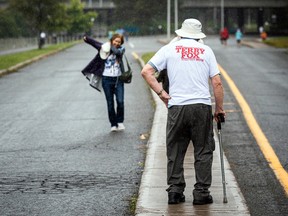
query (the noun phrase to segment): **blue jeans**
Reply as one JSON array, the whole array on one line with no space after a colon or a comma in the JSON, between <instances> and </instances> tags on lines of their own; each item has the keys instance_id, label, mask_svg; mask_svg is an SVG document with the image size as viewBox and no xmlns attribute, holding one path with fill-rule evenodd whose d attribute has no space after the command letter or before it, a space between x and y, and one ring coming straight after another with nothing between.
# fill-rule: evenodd
<instances>
[{"instance_id":1,"label":"blue jeans","mask_svg":"<svg viewBox=\"0 0 288 216\"><path fill-rule=\"evenodd\" d=\"M102 79L102 84L106 99L107 103L108 113L109 120L111 124L111 127L116 126L118 126L118 123L123 123L124 121L124 83L121 81L116 77L111 77L103 76ZM117 106L117 110L115 110L114 105L114 96L115 94Z\"/></svg>"}]
</instances>

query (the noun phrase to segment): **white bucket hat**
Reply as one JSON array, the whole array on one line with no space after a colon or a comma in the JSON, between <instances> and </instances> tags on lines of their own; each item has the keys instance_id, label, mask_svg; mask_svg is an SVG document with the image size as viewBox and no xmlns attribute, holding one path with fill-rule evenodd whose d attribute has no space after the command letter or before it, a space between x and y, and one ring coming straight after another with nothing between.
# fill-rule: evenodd
<instances>
[{"instance_id":1,"label":"white bucket hat","mask_svg":"<svg viewBox=\"0 0 288 216\"><path fill-rule=\"evenodd\" d=\"M197 19L189 18L191 19L186 19L182 24L182 25L181 29L176 30L175 32L178 36L183 37L185 37L195 39L201 39L206 37L207 36L203 33L202 32L202 24Z\"/></svg>"},{"instance_id":2,"label":"white bucket hat","mask_svg":"<svg viewBox=\"0 0 288 216\"><path fill-rule=\"evenodd\" d=\"M110 53L111 43L109 42L105 42L107 43L103 43L100 50L100 55L101 59L107 59Z\"/></svg>"}]
</instances>

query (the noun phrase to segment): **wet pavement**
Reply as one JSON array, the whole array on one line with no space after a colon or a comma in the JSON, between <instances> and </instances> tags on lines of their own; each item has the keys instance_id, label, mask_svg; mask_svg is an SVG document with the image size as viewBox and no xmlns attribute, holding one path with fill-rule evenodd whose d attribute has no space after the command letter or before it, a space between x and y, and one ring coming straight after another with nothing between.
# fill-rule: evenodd
<instances>
[{"instance_id":1,"label":"wet pavement","mask_svg":"<svg viewBox=\"0 0 288 216\"><path fill-rule=\"evenodd\" d=\"M151 127L154 110L151 101L151 94L140 74L134 76L131 84L125 86L125 121L126 131L111 133L104 93L100 93L91 87L81 71L95 55L98 51L84 43L81 43L47 58L32 63L0 78L0 163L0 216L34 215L49 216L73 216L84 215L89 216L132 215L130 208L130 200L137 196L143 168L147 139ZM127 47L127 58L132 62L131 67L134 71L141 71L139 66L133 59Z\"/></svg>"}]
</instances>

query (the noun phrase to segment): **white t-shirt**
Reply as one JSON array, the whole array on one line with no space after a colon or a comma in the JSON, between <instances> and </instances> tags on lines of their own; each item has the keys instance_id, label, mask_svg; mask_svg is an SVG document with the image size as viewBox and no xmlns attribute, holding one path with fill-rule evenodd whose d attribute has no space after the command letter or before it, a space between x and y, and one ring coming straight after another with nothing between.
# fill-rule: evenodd
<instances>
[{"instance_id":1,"label":"white t-shirt","mask_svg":"<svg viewBox=\"0 0 288 216\"><path fill-rule=\"evenodd\" d=\"M183 38L161 48L151 59L148 63L158 71L162 71L163 69L167 69L169 80L169 94L171 98L168 103L168 107L175 105L184 105L201 103L211 105L211 96L209 90L209 79L215 75L220 74L215 56L211 48L192 39Z\"/></svg>"},{"instance_id":2,"label":"white t-shirt","mask_svg":"<svg viewBox=\"0 0 288 216\"><path fill-rule=\"evenodd\" d=\"M105 62L105 66L103 74L103 76L116 77L121 75L120 65L116 58L116 55L114 54L110 54L112 55L109 55Z\"/></svg>"}]
</instances>

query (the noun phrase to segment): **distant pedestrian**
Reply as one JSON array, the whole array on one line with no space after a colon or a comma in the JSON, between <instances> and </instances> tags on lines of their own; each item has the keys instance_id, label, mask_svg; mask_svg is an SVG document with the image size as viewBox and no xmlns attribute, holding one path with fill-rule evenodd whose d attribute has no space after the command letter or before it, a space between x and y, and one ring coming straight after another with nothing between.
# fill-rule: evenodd
<instances>
[{"instance_id":1,"label":"distant pedestrian","mask_svg":"<svg viewBox=\"0 0 288 216\"><path fill-rule=\"evenodd\" d=\"M120 131L125 129L124 123L124 82L119 79L119 76L124 72L124 68L122 58L126 49L123 46L124 40L123 36L118 34L113 34L109 42L103 43L99 42L88 36L84 36L84 41L92 46L98 50L97 54L94 58L81 72L90 80L90 85L100 91L99 87L93 83L94 79L98 83L102 79L102 85L105 95L107 103L108 113L109 120L111 125L111 132ZM114 97L115 95L117 107L115 111L114 105Z\"/></svg>"},{"instance_id":2,"label":"distant pedestrian","mask_svg":"<svg viewBox=\"0 0 288 216\"><path fill-rule=\"evenodd\" d=\"M263 32L260 34L260 36L263 42L264 41L267 39L267 33L265 31L261 31Z\"/></svg>"},{"instance_id":3,"label":"distant pedestrian","mask_svg":"<svg viewBox=\"0 0 288 216\"><path fill-rule=\"evenodd\" d=\"M262 26L259 27L259 31L260 35L264 30L264 27Z\"/></svg>"},{"instance_id":4,"label":"distant pedestrian","mask_svg":"<svg viewBox=\"0 0 288 216\"><path fill-rule=\"evenodd\" d=\"M235 34L235 36L238 48L239 47L241 47L241 43L243 35L240 29L238 28Z\"/></svg>"},{"instance_id":5,"label":"distant pedestrian","mask_svg":"<svg viewBox=\"0 0 288 216\"><path fill-rule=\"evenodd\" d=\"M43 48L43 47L45 44L46 36L45 32L41 32L40 35L39 45L39 49Z\"/></svg>"},{"instance_id":6,"label":"distant pedestrian","mask_svg":"<svg viewBox=\"0 0 288 216\"><path fill-rule=\"evenodd\" d=\"M220 32L220 38L221 44L225 45L226 46L227 45L227 41L229 38L229 32L227 28L228 27L224 27Z\"/></svg>"},{"instance_id":7,"label":"distant pedestrian","mask_svg":"<svg viewBox=\"0 0 288 216\"><path fill-rule=\"evenodd\" d=\"M196 177L196 181L193 192L193 205L200 205L212 203L213 199L209 190L212 180L212 170L213 152L215 149L215 143L213 135L213 123L211 99L209 88L209 82L212 85L215 99L215 108L214 117L216 121L219 114L225 115L223 108L223 89L220 74L215 56L211 48L198 41L207 36L202 31L202 25L197 19L186 19L182 24L182 28L175 31L179 38L172 43L167 44L158 51L148 62L143 68L141 73L143 77L150 86L158 95L168 108L166 132L167 177L168 204L177 204L185 201L184 191L186 187L184 175L184 159L188 146L191 140L194 147L194 165ZM154 76L156 71L166 71L169 81L169 94L164 89Z\"/></svg>"},{"instance_id":8,"label":"distant pedestrian","mask_svg":"<svg viewBox=\"0 0 288 216\"><path fill-rule=\"evenodd\" d=\"M128 42L129 38L129 32L127 31L124 32L125 41Z\"/></svg>"}]
</instances>

